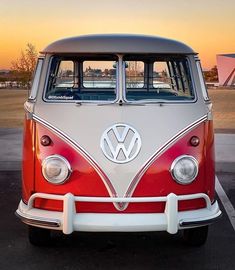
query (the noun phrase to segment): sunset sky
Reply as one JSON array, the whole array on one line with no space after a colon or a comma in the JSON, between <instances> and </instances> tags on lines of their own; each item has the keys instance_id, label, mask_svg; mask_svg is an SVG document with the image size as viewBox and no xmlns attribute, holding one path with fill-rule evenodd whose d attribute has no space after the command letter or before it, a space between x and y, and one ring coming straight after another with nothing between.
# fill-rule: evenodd
<instances>
[{"instance_id":1,"label":"sunset sky","mask_svg":"<svg viewBox=\"0 0 235 270\"><path fill-rule=\"evenodd\" d=\"M38 1L34 0L0 0L0 69L10 68L12 61L19 57L20 51L25 48L27 43L31 43L35 45L38 51L42 50L46 45L58 39L66 37L84 34L101 33L132 33L156 35L179 40L186 43L199 53L204 68L210 68L217 63L215 55L221 53L235 53L235 0L144 0L140 1L136 0L45 0Z\"/></svg>"}]
</instances>

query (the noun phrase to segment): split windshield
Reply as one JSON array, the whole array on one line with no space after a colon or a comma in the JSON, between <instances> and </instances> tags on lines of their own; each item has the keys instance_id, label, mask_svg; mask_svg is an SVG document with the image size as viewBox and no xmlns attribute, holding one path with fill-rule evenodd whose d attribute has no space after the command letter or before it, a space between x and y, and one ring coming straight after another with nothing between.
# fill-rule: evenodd
<instances>
[{"instance_id":1,"label":"split windshield","mask_svg":"<svg viewBox=\"0 0 235 270\"><path fill-rule=\"evenodd\" d=\"M114 55L104 55L93 57L89 56L85 57L73 56L58 57L54 56L51 60L46 91L44 97L46 101L89 101L93 102L100 101L105 101L110 102L115 101L120 93L117 81L118 67L118 57ZM171 101L194 100L194 95L188 60L184 57L175 56L127 55L123 59L123 67L119 67L123 75L122 95L124 100L131 101L150 101L167 100Z\"/></svg>"}]
</instances>

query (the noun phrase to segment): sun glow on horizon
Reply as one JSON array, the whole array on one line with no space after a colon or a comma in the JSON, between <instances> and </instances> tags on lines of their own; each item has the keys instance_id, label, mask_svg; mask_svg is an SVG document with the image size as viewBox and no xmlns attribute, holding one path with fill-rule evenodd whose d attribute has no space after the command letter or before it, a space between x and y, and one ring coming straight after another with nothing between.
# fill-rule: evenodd
<instances>
[{"instance_id":1,"label":"sun glow on horizon","mask_svg":"<svg viewBox=\"0 0 235 270\"><path fill-rule=\"evenodd\" d=\"M1 39L0 46L0 69L10 68L12 61L19 57L21 50L25 49L27 43L31 43L35 45L38 51L40 51L51 42L66 37L86 34L107 33L123 33L146 34L155 35L175 39L183 42L192 47L195 51L199 53L204 68L210 68L216 64L216 54L225 53L234 53L235 35L233 35L235 24L234 16L235 4L233 0L188 1L180 0L176 1L168 0L163 1L147 0L138 2L134 0L123 0L115 1L101 0L97 1L73 0L43 0L39 2L35 0L13 0L9 1L5 0L0 0L0 24L1 22L0 35Z\"/></svg>"}]
</instances>

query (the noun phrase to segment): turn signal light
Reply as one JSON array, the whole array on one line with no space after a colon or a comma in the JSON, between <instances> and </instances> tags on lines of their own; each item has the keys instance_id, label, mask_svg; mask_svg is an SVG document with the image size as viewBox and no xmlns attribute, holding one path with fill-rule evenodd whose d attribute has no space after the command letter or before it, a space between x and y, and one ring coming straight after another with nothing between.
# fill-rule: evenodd
<instances>
[{"instance_id":1,"label":"turn signal light","mask_svg":"<svg viewBox=\"0 0 235 270\"><path fill-rule=\"evenodd\" d=\"M52 141L50 137L46 135L45 135L41 137L40 141L41 145L45 146L49 146L50 145Z\"/></svg>"},{"instance_id":2,"label":"turn signal light","mask_svg":"<svg viewBox=\"0 0 235 270\"><path fill-rule=\"evenodd\" d=\"M200 143L200 139L196 136L192 136L190 140L191 147L192 146L194 146L195 147L199 145Z\"/></svg>"}]
</instances>

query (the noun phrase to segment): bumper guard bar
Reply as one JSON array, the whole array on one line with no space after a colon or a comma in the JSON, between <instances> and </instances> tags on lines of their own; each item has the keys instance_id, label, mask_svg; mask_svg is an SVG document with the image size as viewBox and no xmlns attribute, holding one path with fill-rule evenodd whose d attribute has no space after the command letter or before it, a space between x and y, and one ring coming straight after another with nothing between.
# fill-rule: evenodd
<instances>
[{"instance_id":1,"label":"bumper guard bar","mask_svg":"<svg viewBox=\"0 0 235 270\"><path fill-rule=\"evenodd\" d=\"M206 194L201 193L186 195L176 195L172 193L167 196L159 197L130 197L125 198L115 197L91 197L75 196L70 193L63 195L59 195L40 193L35 193L30 198L27 205L21 201L17 210L16 214L24 223L35 226L51 229L62 230L64 234L69 234L75 231L161 231L166 231L171 234L177 233L178 229L189 228L207 225L217 220L222 215L217 202L211 203L209 198ZM122 213L118 214L106 213L76 213L75 202L130 203L165 202L166 204L164 213L138 213L126 214ZM34 200L37 198L55 200L59 200L63 201L63 212L50 211L34 208ZM182 211L178 211L178 201L187 200L199 199L204 198L207 207L198 210Z\"/></svg>"}]
</instances>

